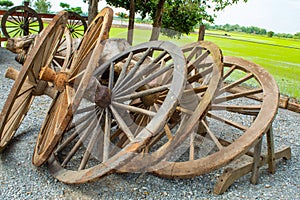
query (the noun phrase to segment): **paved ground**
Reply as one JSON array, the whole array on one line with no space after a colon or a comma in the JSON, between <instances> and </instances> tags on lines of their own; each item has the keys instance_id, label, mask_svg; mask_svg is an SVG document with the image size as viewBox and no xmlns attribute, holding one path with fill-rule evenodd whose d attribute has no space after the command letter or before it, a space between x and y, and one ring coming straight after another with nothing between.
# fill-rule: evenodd
<instances>
[{"instance_id":1,"label":"paved ground","mask_svg":"<svg viewBox=\"0 0 300 200\"><path fill-rule=\"evenodd\" d=\"M59 182L50 175L46 166L38 168L31 165L31 158L37 134L50 101L48 97L38 97L35 101L31 109L12 142L4 152L0 156L0 198L3 199L176 199L275 199L300 199L300 114L280 109L274 123L274 133L276 148L283 146L290 146L292 149L292 159L287 161L281 161L277 162L277 171L275 175L269 174L264 167L260 172L260 177L257 185L253 185L249 183L249 174L239 179L222 195L217 195L213 194L213 188L218 176L221 174L221 170L190 179L176 180L163 179L149 174L114 174L103 178L95 182L81 185L67 185ZM9 66L20 67L14 60L14 55L1 47L0 50L0 108L1 110L13 82L4 78L5 69Z\"/></svg>"}]
</instances>

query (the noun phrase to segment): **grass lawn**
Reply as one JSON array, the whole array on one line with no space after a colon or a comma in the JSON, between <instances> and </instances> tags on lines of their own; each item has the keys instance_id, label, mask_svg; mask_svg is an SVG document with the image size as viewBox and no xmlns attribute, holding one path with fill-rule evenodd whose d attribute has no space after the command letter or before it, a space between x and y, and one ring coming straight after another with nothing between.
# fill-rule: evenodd
<instances>
[{"instance_id":1,"label":"grass lawn","mask_svg":"<svg viewBox=\"0 0 300 200\"><path fill-rule=\"evenodd\" d=\"M256 63L262 66L274 76L282 94L292 97L296 97L300 101L300 40L275 38L269 38L265 36L252 35L241 33L226 33L231 36L223 36L225 32L217 31L208 31L205 40L213 42L221 48L224 55L237 56ZM158 39L162 40L168 40L173 42L176 44L181 46L188 43L197 41L197 34L191 34L187 36L184 36L180 39L172 39L162 36ZM148 41L150 37L151 31L149 30L142 30L136 29L134 32L134 45L139 43ZM110 38L127 38L127 28L112 28L110 34Z\"/></svg>"}]
</instances>

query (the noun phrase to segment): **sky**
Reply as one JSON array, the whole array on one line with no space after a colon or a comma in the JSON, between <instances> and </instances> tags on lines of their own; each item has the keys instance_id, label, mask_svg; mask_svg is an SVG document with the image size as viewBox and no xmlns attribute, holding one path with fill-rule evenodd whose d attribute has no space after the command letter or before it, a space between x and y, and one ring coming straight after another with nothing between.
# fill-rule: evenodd
<instances>
[{"instance_id":1,"label":"sky","mask_svg":"<svg viewBox=\"0 0 300 200\"><path fill-rule=\"evenodd\" d=\"M288 33L295 34L296 32L300 32L300 0L249 0L246 4L241 0L237 4L230 6L226 7L224 11L219 12L215 21L215 24L222 25L227 23L232 25L237 24L244 26L255 26L267 29L267 31L273 31L277 33ZM50 11L59 11L62 9L59 5L61 1L68 4L72 7L81 7L84 13L88 11L88 5L81 0L49 0L52 6ZM99 1L99 10L107 5L106 4L105 0ZM22 4L23 0L12 0L15 6ZM115 13L119 11L118 9L115 9Z\"/></svg>"}]
</instances>

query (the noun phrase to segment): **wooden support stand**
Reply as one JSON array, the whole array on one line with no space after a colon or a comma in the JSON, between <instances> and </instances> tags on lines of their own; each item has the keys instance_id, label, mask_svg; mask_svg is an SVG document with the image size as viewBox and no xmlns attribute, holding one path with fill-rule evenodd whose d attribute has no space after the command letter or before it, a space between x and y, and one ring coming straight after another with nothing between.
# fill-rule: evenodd
<instances>
[{"instance_id":1,"label":"wooden support stand","mask_svg":"<svg viewBox=\"0 0 300 200\"><path fill-rule=\"evenodd\" d=\"M228 165L226 167L216 184L214 190L214 194L221 194L225 192L236 180L245 175L251 172L252 174L250 180L251 184L257 184L258 179L259 175L259 168L267 164L268 164L268 169L270 173L275 174L275 160L281 159L281 158L289 160L291 157L291 151L290 147L281 148L281 149L275 152L274 147L272 125L266 133L267 139L267 143L268 151L266 155L261 155L262 139L260 139L254 147L254 152L253 156L249 156L252 154L246 154L242 156Z\"/></svg>"}]
</instances>

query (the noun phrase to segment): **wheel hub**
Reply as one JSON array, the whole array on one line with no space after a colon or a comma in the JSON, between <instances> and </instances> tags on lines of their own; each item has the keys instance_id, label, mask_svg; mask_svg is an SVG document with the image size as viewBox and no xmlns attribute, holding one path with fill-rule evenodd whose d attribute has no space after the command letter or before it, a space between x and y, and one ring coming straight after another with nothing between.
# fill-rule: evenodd
<instances>
[{"instance_id":1,"label":"wheel hub","mask_svg":"<svg viewBox=\"0 0 300 200\"><path fill-rule=\"evenodd\" d=\"M111 100L111 91L108 87L101 85L102 86L97 86L96 92L95 95L95 101L96 105L101 107L102 108L106 108L109 104L110 106Z\"/></svg>"}]
</instances>

